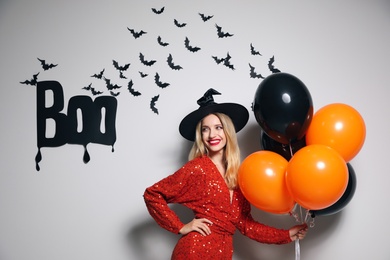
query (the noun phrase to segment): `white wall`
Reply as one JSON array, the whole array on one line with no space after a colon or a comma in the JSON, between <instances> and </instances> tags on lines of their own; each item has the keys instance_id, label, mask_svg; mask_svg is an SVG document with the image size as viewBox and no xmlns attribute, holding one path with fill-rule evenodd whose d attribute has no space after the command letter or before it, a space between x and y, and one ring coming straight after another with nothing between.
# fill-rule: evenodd
<instances>
[{"instance_id":1,"label":"white wall","mask_svg":"<svg viewBox=\"0 0 390 260\"><path fill-rule=\"evenodd\" d=\"M217 102L231 101L240 103L250 108L259 80L249 78L249 62L264 75L270 75L267 64L270 57L275 56L275 66L300 78L309 89L316 110L330 103L341 102L351 105L363 115L367 128L367 136L363 149L351 162L357 176L357 190L352 200L342 212L331 216L316 217L316 224L301 244L301 259L390 259L388 218L390 211L388 205L390 175L387 168L390 126L387 114L389 110L390 6L389 1L247 1L132 1L128 0L96 1L2 0L0 4L1 146L0 163L0 259L8 260L129 259L168 259L178 237L159 228L148 215L142 197L145 188L174 171L185 162L190 145L178 134L178 125L183 116L197 107L196 100L211 86L223 94L215 98ZM66 105L72 96L89 94L81 88L95 81L90 76L106 67L106 75L122 83L112 65L112 59L131 64L126 75L134 80L134 88L143 93L135 98L123 87L119 96L116 122L117 138L114 153L109 146L93 144L87 146L92 160L84 165L82 146L69 144L54 148L42 148L41 170L36 172L34 159L37 152L35 87L18 83L39 72L39 80L57 80L63 85ZM259 244L236 234L234 259L294 259L294 245L275 246ZM251 113L249 124L239 135L244 157L260 148L260 129ZM291 216L269 214L254 209L253 215L264 223L286 228L295 223ZM211 55L223 56L229 51L236 68L235 72L213 62ZM59 64L54 70L42 71L37 57ZM165 61L170 52L183 70L175 71L168 68ZM157 71L170 86L161 90L153 82L153 75ZM230 38L217 39L215 22L235 36ZM203 48L196 54L184 49L184 37L189 37L192 44ZM151 67L140 65L138 57L142 51L148 59L157 59L157 63ZM135 41L126 28L144 29L148 33ZM160 94L157 104L159 115L149 109L150 98ZM250 42L264 55L254 57L248 53ZM179 29L172 24L174 18L187 23L186 27ZM171 44L164 48L156 44L158 35ZM191 217L187 210L177 206L179 214L187 220ZM207 22L201 21L198 11L215 17ZM151 7L166 9L162 15L152 14ZM139 69L151 74L145 79L139 78Z\"/></svg>"}]
</instances>

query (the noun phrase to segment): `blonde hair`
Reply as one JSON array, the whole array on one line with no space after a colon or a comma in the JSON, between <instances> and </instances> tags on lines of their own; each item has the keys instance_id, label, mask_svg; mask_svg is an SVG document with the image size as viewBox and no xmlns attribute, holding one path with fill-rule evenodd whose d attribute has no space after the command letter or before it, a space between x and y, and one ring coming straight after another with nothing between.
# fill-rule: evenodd
<instances>
[{"instance_id":1,"label":"blonde hair","mask_svg":"<svg viewBox=\"0 0 390 260\"><path fill-rule=\"evenodd\" d=\"M222 124L225 135L227 140L226 145L224 149L224 158L226 169L225 180L229 189L235 189L238 185L238 180L237 180L239 165L240 167L240 152L237 140L237 137L234 125L230 117L222 113L212 113L219 118ZM195 135L195 140L189 154L189 160L209 154L205 146L202 140L202 135L201 131L202 125L202 120L200 120L196 126Z\"/></svg>"}]
</instances>

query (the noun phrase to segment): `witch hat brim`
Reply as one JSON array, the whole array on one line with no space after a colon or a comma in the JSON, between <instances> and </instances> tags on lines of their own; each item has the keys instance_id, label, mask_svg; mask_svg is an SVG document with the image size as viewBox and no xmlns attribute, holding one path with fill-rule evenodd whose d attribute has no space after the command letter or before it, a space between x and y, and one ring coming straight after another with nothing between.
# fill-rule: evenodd
<instances>
[{"instance_id":1,"label":"witch hat brim","mask_svg":"<svg viewBox=\"0 0 390 260\"><path fill-rule=\"evenodd\" d=\"M206 104L203 104L196 110L187 115L181 122L179 126L179 131L182 136L188 140L193 141L195 140L195 136L196 126L201 119L210 114L217 113L221 113L225 114L230 117L234 125L236 132L238 132L245 126L248 121L249 117L249 113L247 109L243 106L239 104L235 103L223 103L219 104L214 102L211 97L211 102L207 102ZM198 102L199 105L199 99Z\"/></svg>"}]
</instances>

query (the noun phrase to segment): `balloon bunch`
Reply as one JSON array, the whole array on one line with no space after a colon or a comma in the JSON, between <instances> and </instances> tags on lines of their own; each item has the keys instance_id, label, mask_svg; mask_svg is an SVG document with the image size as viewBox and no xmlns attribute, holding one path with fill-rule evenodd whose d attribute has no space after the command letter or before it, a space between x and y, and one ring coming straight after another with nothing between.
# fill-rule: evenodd
<instances>
[{"instance_id":1,"label":"balloon bunch","mask_svg":"<svg viewBox=\"0 0 390 260\"><path fill-rule=\"evenodd\" d=\"M253 106L253 111L256 119L262 130L261 138L262 150L253 153L244 159L239 169L238 181L243 194L255 207L268 212L278 214L292 213L296 205L305 208L312 217L319 215L329 215L341 211L353 197L356 187L356 175L349 161L357 155L363 145L366 133L365 124L361 115L353 108L347 104L336 103L325 106L314 113L312 98L307 88L301 80L291 74L280 72L266 77L260 84L255 94Z\"/></svg>"}]
</instances>

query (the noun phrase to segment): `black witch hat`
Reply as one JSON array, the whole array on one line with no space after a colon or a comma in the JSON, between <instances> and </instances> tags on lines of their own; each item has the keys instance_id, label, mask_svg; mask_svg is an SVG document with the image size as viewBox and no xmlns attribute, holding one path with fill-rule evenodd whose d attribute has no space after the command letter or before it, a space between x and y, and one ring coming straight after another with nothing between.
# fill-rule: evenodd
<instances>
[{"instance_id":1,"label":"black witch hat","mask_svg":"<svg viewBox=\"0 0 390 260\"><path fill-rule=\"evenodd\" d=\"M195 140L195 132L196 126L201 119L210 114L217 113L221 113L225 114L230 117L235 127L236 132L239 132L246 124L249 118L249 114L247 109L243 106L239 104L235 103L223 103L219 104L214 102L213 95L220 95L221 93L211 88L206 91L204 95L197 101L199 108L186 116L181 122L179 126L179 131L182 136L188 140L193 141Z\"/></svg>"}]
</instances>

